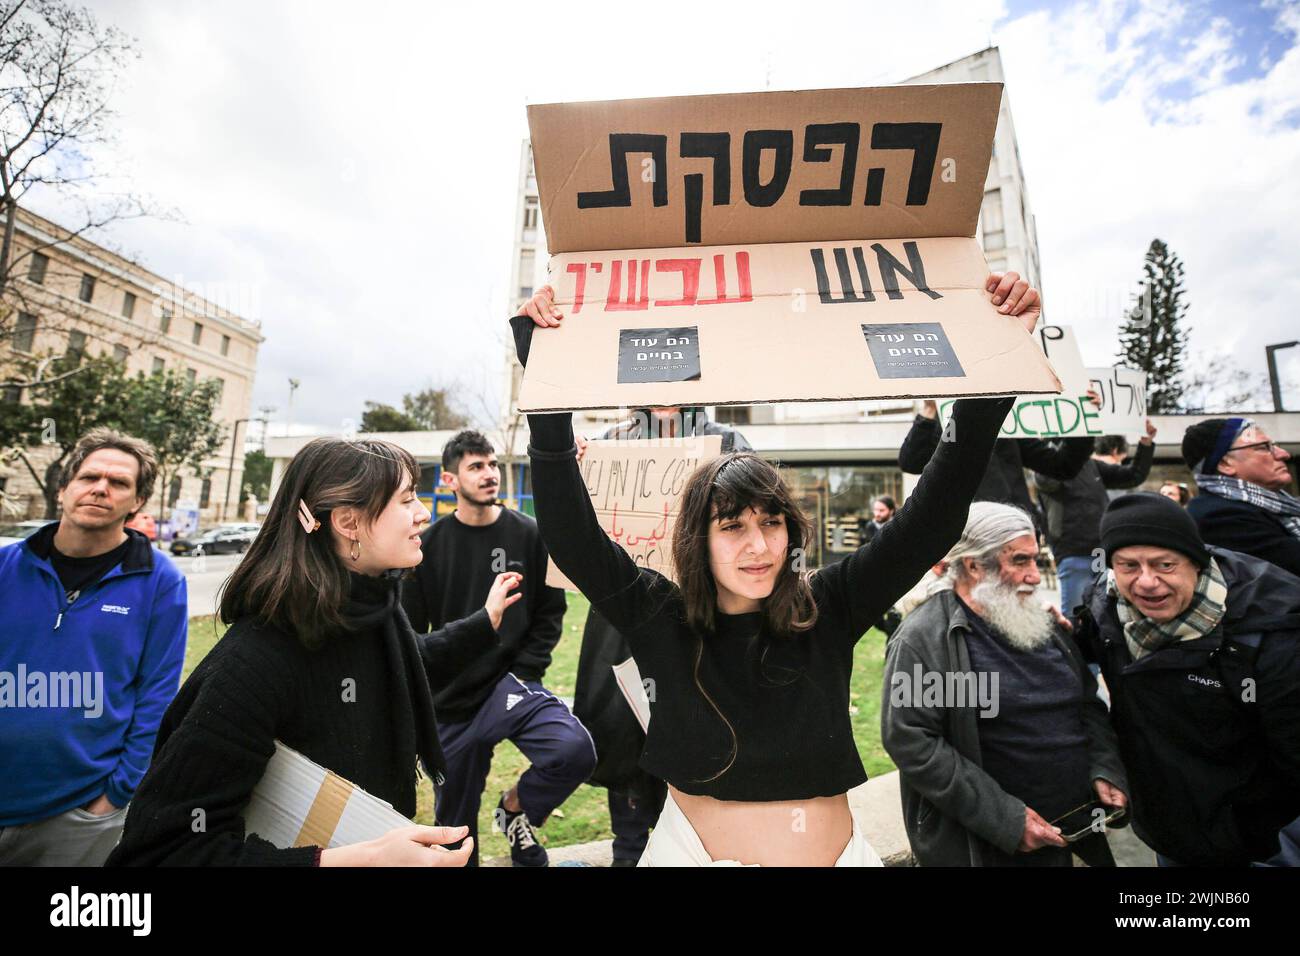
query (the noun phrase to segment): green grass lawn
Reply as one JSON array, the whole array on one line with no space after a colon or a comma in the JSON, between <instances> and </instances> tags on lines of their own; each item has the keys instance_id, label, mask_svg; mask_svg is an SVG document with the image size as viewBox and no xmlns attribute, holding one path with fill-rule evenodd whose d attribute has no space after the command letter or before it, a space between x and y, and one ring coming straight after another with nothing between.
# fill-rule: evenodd
<instances>
[{"instance_id":1,"label":"green grass lawn","mask_svg":"<svg viewBox=\"0 0 1300 956\"><path fill-rule=\"evenodd\" d=\"M884 645L884 635L873 628L857 646L851 693L851 720L859 753L869 775L874 776L895 769L880 743L879 727ZM546 845L554 847L611 838L605 789L583 785L553 815L539 835ZM497 747L478 820L482 857L505 856L509 851L503 835L492 832L492 814L500 793L510 788L528 765L524 757L508 740ZM544 679L547 688L560 697L573 697L582 630L589 604L580 594L570 592L562 637L554 652L553 662ZM226 629L211 616L191 618L184 671L186 678ZM422 783L418 796L417 823L433 824L433 795L431 785Z\"/></svg>"}]
</instances>

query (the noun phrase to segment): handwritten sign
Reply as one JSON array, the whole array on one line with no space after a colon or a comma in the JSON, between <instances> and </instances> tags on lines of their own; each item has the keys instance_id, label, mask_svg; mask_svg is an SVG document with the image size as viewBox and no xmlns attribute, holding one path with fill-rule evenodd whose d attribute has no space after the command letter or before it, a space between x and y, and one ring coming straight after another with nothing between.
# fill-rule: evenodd
<instances>
[{"instance_id":1,"label":"handwritten sign","mask_svg":"<svg viewBox=\"0 0 1300 956\"><path fill-rule=\"evenodd\" d=\"M601 525L611 539L624 548L638 565L676 579L672 558L672 542L680 498L692 473L702 464L722 454L720 434L679 439L626 440L616 439L590 441L579 468ZM577 590L552 561L548 565L546 585Z\"/></svg>"},{"instance_id":2,"label":"handwritten sign","mask_svg":"<svg viewBox=\"0 0 1300 956\"><path fill-rule=\"evenodd\" d=\"M535 330L518 404L523 411L905 397L1059 392L1061 384L1016 319L998 314L984 285L988 267L975 235L1001 95L1001 84L950 84L873 89L811 91L532 106L528 111L552 284L565 319L559 328ZM868 331L886 325L894 336L932 335L915 354ZM661 348L666 337L689 340L687 348ZM655 340L655 351L629 344Z\"/></svg>"}]
</instances>

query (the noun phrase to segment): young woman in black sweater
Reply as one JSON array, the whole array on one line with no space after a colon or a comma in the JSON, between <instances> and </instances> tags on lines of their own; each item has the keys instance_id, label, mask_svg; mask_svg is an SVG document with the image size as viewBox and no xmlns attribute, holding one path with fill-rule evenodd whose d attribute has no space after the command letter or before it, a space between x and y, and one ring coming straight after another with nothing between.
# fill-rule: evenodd
<instances>
[{"instance_id":1,"label":"young woman in black sweater","mask_svg":"<svg viewBox=\"0 0 1300 956\"><path fill-rule=\"evenodd\" d=\"M261 531L223 589L220 612L229 629L184 684L161 723L151 765L130 805L122 839L107 865L361 865L464 866L472 851L472 840L452 852L441 847L466 837L467 827L399 827L369 842L324 849L316 845L283 849L245 831L242 813L279 740L411 817L416 809L417 762L440 784L443 765L425 667L439 668L475 643L494 643L504 607L516 600L517 573L499 575L482 614L417 639L400 607L398 574L421 561L419 534L430 515L415 495L419 467L408 452L385 441L318 439L307 444L289 464Z\"/></svg>"},{"instance_id":2,"label":"young woman in black sweater","mask_svg":"<svg viewBox=\"0 0 1300 956\"><path fill-rule=\"evenodd\" d=\"M685 488L672 547L679 583L637 565L600 527L579 471L570 414L531 414L529 452L537 520L551 557L605 618L627 637L651 698L651 720L640 766L669 783L669 797L640 865L880 865L852 820L846 792L867 779L854 742L849 716L849 684L854 646L861 636L957 541L1012 398L961 400L953 406L951 441L942 441L907 502L868 544L846 558L809 575L802 567L812 528L775 467L751 453L725 455L697 469ZM1014 273L990 276L986 288L1001 313L1017 316L1031 332L1041 309L1038 293ZM561 320L550 287L542 287L512 322L520 358L525 363L534 327L557 327Z\"/></svg>"}]
</instances>

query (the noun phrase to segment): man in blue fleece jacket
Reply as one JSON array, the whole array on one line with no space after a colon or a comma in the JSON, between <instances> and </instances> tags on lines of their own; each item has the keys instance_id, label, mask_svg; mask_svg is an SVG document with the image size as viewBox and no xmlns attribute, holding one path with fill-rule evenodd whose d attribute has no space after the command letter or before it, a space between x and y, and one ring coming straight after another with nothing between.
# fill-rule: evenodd
<instances>
[{"instance_id":1,"label":"man in blue fleece jacket","mask_svg":"<svg viewBox=\"0 0 1300 956\"><path fill-rule=\"evenodd\" d=\"M150 497L158 468L153 450L146 442L105 429L95 429L77 443L64 470L59 491L63 516L25 541L0 549L0 865L100 866L119 839L128 804L149 763L160 719L178 689L187 633L187 593L184 575L140 533L124 526Z\"/></svg>"}]
</instances>

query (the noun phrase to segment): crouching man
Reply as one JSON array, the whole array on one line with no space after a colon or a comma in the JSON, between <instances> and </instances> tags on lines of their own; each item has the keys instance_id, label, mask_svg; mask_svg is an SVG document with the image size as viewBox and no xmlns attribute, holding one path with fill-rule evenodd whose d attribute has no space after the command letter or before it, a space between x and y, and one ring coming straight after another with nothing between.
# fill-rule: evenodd
<instances>
[{"instance_id":1,"label":"crouching man","mask_svg":"<svg viewBox=\"0 0 1300 956\"><path fill-rule=\"evenodd\" d=\"M973 504L962 537L948 554L937 591L907 616L889 646L882 697L882 741L899 770L905 824L915 859L922 866L1071 866L1071 848L1091 865L1114 865L1104 837L1104 823L1126 805L1127 784L1116 741L1092 676L1073 642L1038 596L1037 541L1032 521L1025 511L1003 504L980 502Z\"/></svg>"},{"instance_id":2,"label":"crouching man","mask_svg":"<svg viewBox=\"0 0 1300 956\"><path fill-rule=\"evenodd\" d=\"M1132 494L1113 500L1102 519L1101 539L1110 571L1095 583L1075 629L1084 650L1099 663L1111 695L1111 715L1125 764L1132 775L1132 808L1136 833L1156 851L1161 865L1241 865L1274 857L1280 850L1279 833L1300 815L1300 578L1256 557L1205 545L1191 516L1170 499L1154 494Z\"/></svg>"}]
</instances>

